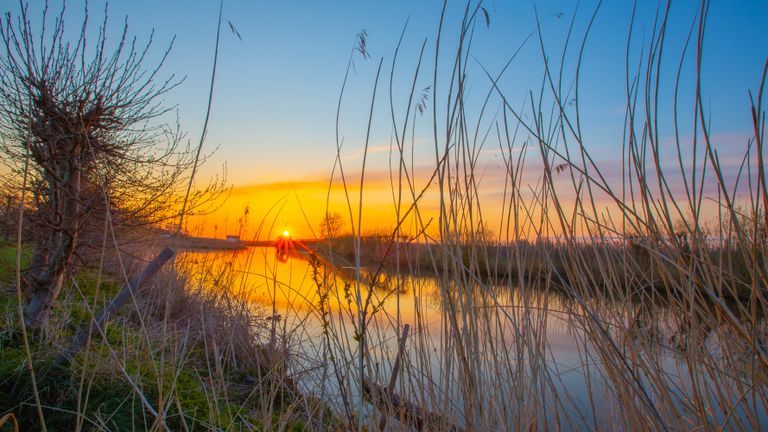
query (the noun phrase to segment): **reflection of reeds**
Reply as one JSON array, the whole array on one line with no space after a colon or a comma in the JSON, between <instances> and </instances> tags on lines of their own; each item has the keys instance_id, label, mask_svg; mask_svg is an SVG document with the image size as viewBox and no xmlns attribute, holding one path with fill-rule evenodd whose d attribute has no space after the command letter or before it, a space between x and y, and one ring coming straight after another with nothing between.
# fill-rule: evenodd
<instances>
[{"instance_id":1,"label":"reflection of reeds","mask_svg":"<svg viewBox=\"0 0 768 432\"><path fill-rule=\"evenodd\" d=\"M668 46L669 9L661 10L639 56L633 49L641 35L634 14L630 24L626 63L626 116L621 181L612 181L591 152L581 125L579 83L583 53L597 10L579 39L572 22L562 54L552 56L545 45L540 21L531 40L539 45L545 69L540 86L518 110L505 96L499 77L484 71L490 89L480 108L472 111L466 83L472 69L470 43L481 8L467 6L453 57L446 61L440 48L446 42L441 15L430 87L435 166L424 187L417 186L411 158L413 124L424 109L418 93L424 49L420 53L402 118L397 118L390 84L391 121L393 126L393 191L398 219L381 247L354 230L346 250L342 239L330 243L332 251L354 263L358 276L349 298L354 311L328 322L326 359L336 371L336 381L327 385L340 391L350 423L362 426L367 408L359 388L364 378L388 382L387 369L403 323L400 308L378 309L375 290L364 289L364 274L385 267L398 278L416 278L426 270L435 276L443 315L440 328L427 327L418 308L397 393L474 430L499 430L581 428L649 430L758 429L767 416L766 291L766 191L763 158L763 75L752 101L754 136L743 148L744 161L735 179L729 178L718 157L702 97L700 70L709 1L703 0L682 51L676 54ZM504 211L493 242L489 241L483 207L497 204L481 202L478 159L486 130L496 137L507 173L502 204ZM553 290L567 298L567 320L580 361L574 369L562 370L546 331L554 319L546 303ZM681 79L692 63L696 91L690 125L682 125ZM439 209L435 226L429 232L424 191L436 186ZM424 233L417 246L404 246L401 237L407 224ZM664 107L660 87L672 79L675 103ZM660 58L678 54L677 68L669 72L662 68ZM502 105L500 115L490 121L485 114L494 99ZM663 147L663 123L674 136L673 148ZM532 178L525 164L540 163L542 172ZM516 291L513 304L498 290ZM349 217L359 226L354 207L349 201ZM340 139L336 168L343 173ZM686 126L694 132L690 140L683 139ZM412 296L422 300L426 294L414 289ZM662 163L671 155L677 166ZM395 75L396 51L389 83ZM369 416L373 428L379 416ZM441 65L450 65L446 76Z\"/></svg>"}]
</instances>

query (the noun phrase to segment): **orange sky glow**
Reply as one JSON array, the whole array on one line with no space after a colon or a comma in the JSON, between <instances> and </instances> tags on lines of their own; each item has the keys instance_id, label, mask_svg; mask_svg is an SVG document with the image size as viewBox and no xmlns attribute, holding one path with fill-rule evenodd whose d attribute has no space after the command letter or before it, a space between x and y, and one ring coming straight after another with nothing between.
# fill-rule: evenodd
<instances>
[{"instance_id":1,"label":"orange sky glow","mask_svg":"<svg viewBox=\"0 0 768 432\"><path fill-rule=\"evenodd\" d=\"M212 214L190 218L187 228L190 234L209 237L223 237L227 235L239 235L246 239L274 239L287 229L294 238L314 238L319 236L319 226L326 211L340 214L344 220L343 232L352 232L348 208L342 183L337 181L330 185L328 179L288 182L266 183L236 186L227 200ZM382 179L367 180L364 186L362 232L372 232L395 227L396 215L388 182ZM359 196L359 178L356 183L348 188L355 220L357 220ZM250 210L247 219L243 218L246 207Z\"/></svg>"}]
</instances>

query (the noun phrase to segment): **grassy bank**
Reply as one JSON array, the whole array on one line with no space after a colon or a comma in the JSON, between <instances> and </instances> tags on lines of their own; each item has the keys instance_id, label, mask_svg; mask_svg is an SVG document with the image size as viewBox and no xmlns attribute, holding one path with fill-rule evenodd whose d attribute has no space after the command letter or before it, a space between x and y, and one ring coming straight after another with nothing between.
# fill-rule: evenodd
<instances>
[{"instance_id":1,"label":"grassy bank","mask_svg":"<svg viewBox=\"0 0 768 432\"><path fill-rule=\"evenodd\" d=\"M166 271L142 289L119 313L111 318L102 333L92 335L85 348L71 360L60 365L54 364L75 333L114 297L124 280L112 271L81 270L55 309L48 328L30 334L31 351L47 430L305 430L308 424L334 421L331 413L323 416L324 404L300 394L285 372L286 353L267 343L265 323L250 306L239 301L230 293L213 293L194 286L193 281L173 277ZM13 283L15 268L15 247L7 244L0 247L0 279L2 294L0 333L0 399L0 413L14 413L23 431L40 429L19 329ZM29 250L25 249L23 255L28 258Z\"/></svg>"}]
</instances>

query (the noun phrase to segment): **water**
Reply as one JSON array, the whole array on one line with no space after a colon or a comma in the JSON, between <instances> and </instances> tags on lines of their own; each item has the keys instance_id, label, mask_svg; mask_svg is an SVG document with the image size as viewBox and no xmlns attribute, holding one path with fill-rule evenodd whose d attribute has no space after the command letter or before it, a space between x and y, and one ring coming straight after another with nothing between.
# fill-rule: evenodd
<instances>
[{"instance_id":1,"label":"water","mask_svg":"<svg viewBox=\"0 0 768 432\"><path fill-rule=\"evenodd\" d=\"M291 354L291 372L306 390L330 402L343 412L346 408L369 415L377 415L360 395L360 342L365 339L364 377L380 384L388 383L404 325L411 326L396 391L422 406L445 415L464 426L468 415L498 429L526 428L531 418L538 419L538 428L558 425L564 429L609 428L632 421L620 401L629 387L633 405L645 408L656 405L662 417L667 409L685 413L692 400L694 382L712 392L711 422L722 422L734 401L727 395L743 393L744 385L737 380L714 379L696 367L680 351L681 327L673 312L655 306L587 301L591 316L576 301L552 292L481 283L457 284L425 276L381 274L373 282L370 269L361 273L359 280L354 270L317 261L312 264L306 255L277 256L274 248L250 248L242 251L184 252L182 261L193 279L208 290L228 290L252 303L254 313L267 318L268 340ZM717 353L725 334L718 329L707 329L702 337L708 353ZM611 338L598 338L613 343L595 349L595 335L602 331ZM613 349L632 359L632 364L620 362L621 356L605 356ZM764 406L754 409L760 422L768 425ZM696 425L697 419L680 417L679 425ZM744 417L743 407L737 406L730 418ZM717 388L726 394L725 403L716 401ZM765 388L751 388L761 397L765 397ZM363 320L365 338L360 337Z\"/></svg>"}]
</instances>

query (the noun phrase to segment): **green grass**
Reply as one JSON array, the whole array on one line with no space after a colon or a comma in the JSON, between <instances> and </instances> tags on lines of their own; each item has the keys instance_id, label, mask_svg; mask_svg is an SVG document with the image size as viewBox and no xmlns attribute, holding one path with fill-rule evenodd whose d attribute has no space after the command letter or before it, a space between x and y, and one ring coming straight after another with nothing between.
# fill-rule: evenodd
<instances>
[{"instance_id":1,"label":"green grass","mask_svg":"<svg viewBox=\"0 0 768 432\"><path fill-rule=\"evenodd\" d=\"M151 412L142 402L143 397L155 410L164 405L164 424L170 430L241 430L262 429L265 424L282 425L293 431L306 430L305 419L295 407L302 396L286 389L280 370L259 364L254 358L267 356L265 349L247 336L254 330L238 331L240 315L231 307L207 298L202 293L192 294L181 288L178 308L189 308L183 313L197 315L197 319L176 319L162 339L162 324L155 309L160 289L172 280L164 279L155 284L153 294L140 296L139 311L128 305L109 321L105 329L106 339L96 333L88 346L71 361L56 367L53 363L78 329L90 322L91 316L116 294L121 284L112 274L102 274L102 284L97 284L98 272L82 269L54 307L48 329L30 332L31 351L47 430L147 430L157 425ZM0 413L13 412L24 431L39 428L18 322L15 297L11 284L3 282L0 309ZM15 247L4 244L0 249L0 280L12 279L15 268ZM214 334L193 326L205 320L219 323ZM220 330L226 328L233 329L228 336ZM23 254L28 261L29 251L26 247ZM245 339L228 339L245 334Z\"/></svg>"},{"instance_id":2,"label":"green grass","mask_svg":"<svg viewBox=\"0 0 768 432\"><path fill-rule=\"evenodd\" d=\"M0 284L4 286L9 284L13 284L15 279L16 259L16 244L0 243ZM29 264L29 260L31 259L32 251L31 247L27 246L22 246L21 263L22 268L26 268Z\"/></svg>"}]
</instances>

